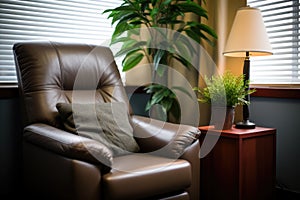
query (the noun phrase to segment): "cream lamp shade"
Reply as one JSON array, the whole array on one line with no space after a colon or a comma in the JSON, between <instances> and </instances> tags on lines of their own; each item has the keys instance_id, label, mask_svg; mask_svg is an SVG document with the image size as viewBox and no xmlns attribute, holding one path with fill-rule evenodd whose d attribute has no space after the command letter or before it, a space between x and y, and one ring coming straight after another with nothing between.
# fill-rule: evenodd
<instances>
[{"instance_id":1,"label":"cream lamp shade","mask_svg":"<svg viewBox=\"0 0 300 200\"><path fill-rule=\"evenodd\" d=\"M272 55L272 49L268 38L267 33L262 17L261 13L259 9L246 6L248 7L243 7L238 10L235 17L223 54L226 56L237 57L246 57L246 52L249 53L249 56L257 56Z\"/></svg>"}]
</instances>

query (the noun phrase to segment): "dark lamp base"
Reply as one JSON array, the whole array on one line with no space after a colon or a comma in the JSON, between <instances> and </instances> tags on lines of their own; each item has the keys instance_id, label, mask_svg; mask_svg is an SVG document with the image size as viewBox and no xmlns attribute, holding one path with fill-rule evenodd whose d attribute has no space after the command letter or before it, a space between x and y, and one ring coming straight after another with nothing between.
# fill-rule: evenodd
<instances>
[{"instance_id":1,"label":"dark lamp base","mask_svg":"<svg viewBox=\"0 0 300 200\"><path fill-rule=\"evenodd\" d=\"M245 121L236 123L235 128L240 129L253 129L257 126L252 122L251 122L249 120Z\"/></svg>"}]
</instances>

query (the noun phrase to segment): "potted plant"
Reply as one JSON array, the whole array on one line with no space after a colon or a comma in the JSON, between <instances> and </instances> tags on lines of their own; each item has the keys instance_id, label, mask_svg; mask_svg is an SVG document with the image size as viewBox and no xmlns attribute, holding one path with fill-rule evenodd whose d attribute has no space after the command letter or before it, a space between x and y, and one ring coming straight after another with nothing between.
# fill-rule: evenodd
<instances>
[{"instance_id":1,"label":"potted plant","mask_svg":"<svg viewBox=\"0 0 300 200\"><path fill-rule=\"evenodd\" d=\"M208 19L207 11L200 5L202 4L191 0L123 0L123 3L117 8L105 10L104 13L109 13L108 18L112 18L112 25L116 25L112 37L111 44L121 43L122 45L120 49L115 56L124 56L122 61L123 71L127 71L139 65L142 61L146 59L148 63L152 64L151 78L153 83L145 87L146 92L152 95L145 110L149 110L154 105L159 103L162 107L164 112L174 111L173 114L178 122L179 114L179 109L175 94L166 85L160 84L156 84L158 79L165 80L167 71L165 66L172 67L171 62L175 60L188 69L191 67L190 60L196 53L195 47L191 44L190 40L183 37L183 35L192 39L198 43L204 40L212 44L212 40L217 37L214 31L208 26L202 23L200 19L204 18ZM200 21L187 20L183 18L188 14L192 14L198 17ZM173 34L170 30L174 31L180 34ZM171 89L181 89L177 87Z\"/></svg>"},{"instance_id":2,"label":"potted plant","mask_svg":"<svg viewBox=\"0 0 300 200\"><path fill-rule=\"evenodd\" d=\"M239 105L249 104L250 102L245 100L245 96L254 92L254 89L248 89L249 82L245 82L243 74L237 76L228 71L221 75L214 75L210 78L204 76L204 80L207 86L203 88L195 87L194 89L199 95L198 101L201 103L206 103L211 104L212 108L212 122L217 129L230 129L232 126L234 118L235 108L238 104ZM223 115L221 114L223 110Z\"/></svg>"}]
</instances>

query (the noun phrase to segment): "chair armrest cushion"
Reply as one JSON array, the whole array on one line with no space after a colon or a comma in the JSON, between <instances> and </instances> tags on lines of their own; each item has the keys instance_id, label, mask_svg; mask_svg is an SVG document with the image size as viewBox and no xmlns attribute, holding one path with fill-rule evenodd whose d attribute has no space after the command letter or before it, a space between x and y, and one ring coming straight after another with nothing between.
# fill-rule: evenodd
<instances>
[{"instance_id":1,"label":"chair armrest cushion","mask_svg":"<svg viewBox=\"0 0 300 200\"><path fill-rule=\"evenodd\" d=\"M36 123L25 127L23 137L24 135L24 140L31 143L64 156L73 159L84 161L95 164L99 164L105 170L109 170L112 164L113 156L112 151L104 145L94 140L76 135L54 127L44 124L40 123Z\"/></svg>"},{"instance_id":2,"label":"chair armrest cushion","mask_svg":"<svg viewBox=\"0 0 300 200\"><path fill-rule=\"evenodd\" d=\"M178 158L183 155L185 149L198 139L200 133L199 128L188 125L176 124L157 120L145 117L133 115L132 120L134 131L134 135L140 147L142 152L150 152L153 154L174 158Z\"/></svg>"}]
</instances>

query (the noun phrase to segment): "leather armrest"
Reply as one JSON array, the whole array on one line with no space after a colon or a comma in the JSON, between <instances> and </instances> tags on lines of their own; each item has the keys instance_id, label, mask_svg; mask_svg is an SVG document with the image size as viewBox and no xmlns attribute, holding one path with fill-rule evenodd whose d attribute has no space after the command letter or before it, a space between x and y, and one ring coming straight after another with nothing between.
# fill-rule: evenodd
<instances>
[{"instance_id":1,"label":"leather armrest","mask_svg":"<svg viewBox=\"0 0 300 200\"><path fill-rule=\"evenodd\" d=\"M103 169L107 170L111 167L113 156L111 150L104 145L94 140L76 135L54 127L44 124L40 123L36 123L25 127L23 137L24 135L24 140L33 144L69 158L85 161L90 163L103 165Z\"/></svg>"},{"instance_id":2,"label":"leather armrest","mask_svg":"<svg viewBox=\"0 0 300 200\"><path fill-rule=\"evenodd\" d=\"M134 135L140 147L142 152L151 152L158 155L170 157L175 158L179 158L184 153L185 149L197 140L200 134L199 128L188 125L177 124L166 122L161 121L150 118L139 116L133 115L132 120L134 131Z\"/></svg>"}]
</instances>

